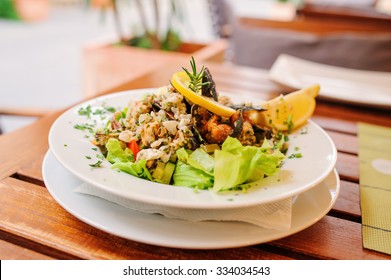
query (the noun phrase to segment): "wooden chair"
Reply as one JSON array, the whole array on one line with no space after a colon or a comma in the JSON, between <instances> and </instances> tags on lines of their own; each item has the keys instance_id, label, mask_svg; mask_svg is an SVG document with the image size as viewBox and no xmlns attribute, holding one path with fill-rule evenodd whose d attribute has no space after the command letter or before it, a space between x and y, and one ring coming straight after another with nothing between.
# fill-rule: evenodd
<instances>
[{"instance_id":1,"label":"wooden chair","mask_svg":"<svg viewBox=\"0 0 391 280\"><path fill-rule=\"evenodd\" d=\"M391 30L379 29L371 25L361 25L345 22L333 22L298 18L287 22L256 19L241 19L233 25L232 33L230 38L233 62L237 64L258 67L269 69L279 54L284 53L315 62L337 66L364 70L381 71L391 71Z\"/></svg>"},{"instance_id":2,"label":"wooden chair","mask_svg":"<svg viewBox=\"0 0 391 280\"><path fill-rule=\"evenodd\" d=\"M226 19L230 27L229 42L229 48L233 63L240 65L269 69L280 54L284 53L304 59L320 63L356 69L379 71L391 71L391 29L382 25L365 23L354 21L343 20L328 21L298 16L291 21L280 21L256 18L237 18L228 3L223 0L214 0L219 2L221 11L225 12Z\"/></svg>"}]
</instances>

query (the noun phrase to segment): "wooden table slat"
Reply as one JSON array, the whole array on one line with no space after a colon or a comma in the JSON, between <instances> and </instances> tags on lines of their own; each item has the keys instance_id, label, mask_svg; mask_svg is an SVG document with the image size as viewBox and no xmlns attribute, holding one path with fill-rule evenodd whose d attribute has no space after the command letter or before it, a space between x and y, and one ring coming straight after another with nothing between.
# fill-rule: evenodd
<instances>
[{"instance_id":1,"label":"wooden table slat","mask_svg":"<svg viewBox=\"0 0 391 280\"><path fill-rule=\"evenodd\" d=\"M45 154L48 148L48 132L53 122L60 113L60 112L49 115L48 117L40 119L32 125L27 126L23 129L14 131L4 135L0 136L1 144L5 147L13 147L15 144L15 139L24 139L27 141L20 141L15 149L23 152L16 156L14 149L8 148L2 150L0 165L0 179L14 174L17 170L35 160L37 155L41 155Z\"/></svg>"},{"instance_id":2,"label":"wooden table slat","mask_svg":"<svg viewBox=\"0 0 391 280\"><path fill-rule=\"evenodd\" d=\"M330 131L326 131L327 133L331 138L335 144L338 151L340 152L354 154L352 155L357 155L358 153L358 141L356 136L351 135L338 132Z\"/></svg>"},{"instance_id":3,"label":"wooden table slat","mask_svg":"<svg viewBox=\"0 0 391 280\"><path fill-rule=\"evenodd\" d=\"M148 245L140 244L107 234L81 222L61 208L44 188L11 178L7 178L0 182L1 200L2 207L0 214L3 218L0 225L0 229L4 231L13 232L18 235L53 248L81 258L103 259L144 258L154 258L153 251ZM322 231L330 231L327 233L332 235L336 243L340 237L334 235L340 231L347 232L358 237L360 230L360 225L352 226L352 222L341 220L336 228L329 225L327 229L322 228ZM308 242L315 243L314 247L322 248L324 241L317 238L317 233L304 238L297 242L295 250L307 256L306 247ZM203 258L224 257L220 250L212 251L208 253L200 251L197 255ZM160 248L167 258L176 258L175 249ZM349 253L351 258L371 257L371 254L363 254L360 248L359 252L353 251ZM252 248L248 248L247 257L262 258L265 252L251 252ZM327 250L316 252L323 258L331 258L338 257ZM225 250L224 255L230 258L236 258L240 257L235 250ZM21 209L20 202L29 200L29 204L25 204ZM292 250L290 241L286 249ZM268 257L281 258L277 256L272 256L270 251ZM99 248L99 250L92 250L92 248ZM343 238L340 242L346 242ZM187 257L191 256L190 251Z\"/></svg>"},{"instance_id":4,"label":"wooden table slat","mask_svg":"<svg viewBox=\"0 0 391 280\"><path fill-rule=\"evenodd\" d=\"M333 210L346 215L352 218L361 218L360 198L359 187L357 183L348 182L348 181L341 180L341 189L335 205L334 204Z\"/></svg>"},{"instance_id":5,"label":"wooden table slat","mask_svg":"<svg viewBox=\"0 0 391 280\"><path fill-rule=\"evenodd\" d=\"M33 251L2 240L0 240L0 260L50 260L54 258L52 258L43 254L39 253Z\"/></svg>"},{"instance_id":6,"label":"wooden table slat","mask_svg":"<svg viewBox=\"0 0 391 280\"><path fill-rule=\"evenodd\" d=\"M336 168L341 178L342 179L354 182L358 182L359 178L359 172L358 163L359 161L357 156L338 152L337 157L337 159Z\"/></svg>"},{"instance_id":7,"label":"wooden table slat","mask_svg":"<svg viewBox=\"0 0 391 280\"><path fill-rule=\"evenodd\" d=\"M357 126L356 122L351 121L347 120L335 119L332 115L324 116L316 115L316 111L314 115L310 118L323 128L328 130L329 131L334 131L344 133L344 134L357 135Z\"/></svg>"},{"instance_id":8,"label":"wooden table slat","mask_svg":"<svg viewBox=\"0 0 391 280\"><path fill-rule=\"evenodd\" d=\"M0 198L0 203L3 207L0 210L1 219L0 224L0 231L12 232L21 237L80 258L95 259L155 259L159 256L168 259L196 258L203 259L247 259L285 259L289 258L265 251L249 247L240 249L220 250L186 250L163 248L139 243L117 237L94 228L82 222L64 210L50 195L45 188L11 178L0 181L0 190L2 194ZM30 202L21 208L21 202L29 201Z\"/></svg>"},{"instance_id":9,"label":"wooden table slat","mask_svg":"<svg viewBox=\"0 0 391 280\"><path fill-rule=\"evenodd\" d=\"M357 259L390 259L386 255L362 248L361 228L361 224L347 221L342 219L326 216L321 221L299 233L283 239L272 242L272 244L286 248L290 248L295 251L310 255L310 256L322 259L346 259L350 260ZM349 249L346 248L348 245Z\"/></svg>"},{"instance_id":10,"label":"wooden table slat","mask_svg":"<svg viewBox=\"0 0 391 280\"><path fill-rule=\"evenodd\" d=\"M48 133L52 124L63 110L43 117L33 124L0 137L0 205L0 257L20 259L24 258L95 259L391 259L391 256L363 249L361 234L361 218L359 190L359 167L357 140L357 122L364 122L391 127L391 111L326 101L319 97L312 120L321 126L334 141L338 150L336 168L341 178L341 191L335 205L328 215L309 228L291 236L265 244L224 250L192 250L174 249L144 244L114 236L81 222L62 208L48 192L44 186L41 169L43 158L48 149ZM219 90L265 99L270 99L282 93L288 93L287 89L268 80L267 71L206 61L205 65L211 70ZM135 78L99 94L138 88L159 87L168 84L172 74L188 64L188 58L175 56L164 67L134 76Z\"/></svg>"},{"instance_id":11,"label":"wooden table slat","mask_svg":"<svg viewBox=\"0 0 391 280\"><path fill-rule=\"evenodd\" d=\"M376 108L372 108L368 107L366 108L358 106L353 106L348 104L336 103L332 102L318 101L317 106L315 112L316 116L320 116L325 117L332 118L337 121L342 121L344 125L346 121L355 123L360 122L364 122L377 125L381 125L391 127L391 110Z\"/></svg>"}]
</instances>

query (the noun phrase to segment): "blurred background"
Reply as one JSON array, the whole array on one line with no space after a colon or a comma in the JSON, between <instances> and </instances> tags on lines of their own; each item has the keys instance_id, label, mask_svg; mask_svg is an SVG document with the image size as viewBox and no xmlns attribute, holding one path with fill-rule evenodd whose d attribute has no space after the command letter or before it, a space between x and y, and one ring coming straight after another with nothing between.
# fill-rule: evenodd
<instances>
[{"instance_id":1,"label":"blurred background","mask_svg":"<svg viewBox=\"0 0 391 280\"><path fill-rule=\"evenodd\" d=\"M301 46L305 43L318 50L317 57L321 58L319 62L330 61L336 65L382 71L391 71L390 66L381 68L373 60L370 65L359 64L357 57L351 57L355 64L341 59L347 55L341 51L340 57L319 56L319 52L331 53L322 49L325 32L319 32L321 24L340 22L339 31L332 34L333 46L342 38L352 38L351 33L347 36L346 23L354 23L353 30L367 31L360 37L360 45L367 46L368 35L381 31L381 37L370 39L370 43L381 41L381 48L365 47L367 52L382 54L378 59L382 65L391 65L390 13L391 7L390 1L356 0L327 1L227 0L116 0L0 0L0 127L4 134L36 120L40 116L51 111L75 104L76 102L105 88L92 88L86 82L86 75L95 74L94 64L86 69L86 58L90 50L105 44L127 44L144 48L157 48L167 51L175 51L182 41L202 45L208 45L222 39L227 40L228 44L222 63L234 63L250 67L269 68L279 53L287 52L306 59L310 52ZM341 8L348 12L331 19L319 14L318 4ZM311 32L311 41L306 33L302 41L296 32ZM311 20L316 17L316 23L303 23L302 19ZM369 55L356 51L359 57ZM363 12L364 16L357 16L357 12ZM358 46L357 42L353 40L353 45ZM332 30L333 26L324 29ZM311 26L319 29L314 31Z\"/></svg>"},{"instance_id":2,"label":"blurred background","mask_svg":"<svg viewBox=\"0 0 391 280\"><path fill-rule=\"evenodd\" d=\"M32 115L67 106L75 103L83 97L82 88L82 51L85 46L94 42L115 39L117 35L111 7L104 8L108 1L62 0L0 0L0 94L1 100L0 111L7 112L15 110L19 112ZM187 40L207 42L213 40L213 36L208 12L207 1L197 0L195 1L182 1L190 17L187 24L191 24L192 32L182 34ZM132 1L117 1L123 21L122 26L127 35L137 29L138 14ZM4 134L37 119L30 116L18 116L5 114L0 117L0 125ZM151 13L149 6L146 12Z\"/></svg>"}]
</instances>

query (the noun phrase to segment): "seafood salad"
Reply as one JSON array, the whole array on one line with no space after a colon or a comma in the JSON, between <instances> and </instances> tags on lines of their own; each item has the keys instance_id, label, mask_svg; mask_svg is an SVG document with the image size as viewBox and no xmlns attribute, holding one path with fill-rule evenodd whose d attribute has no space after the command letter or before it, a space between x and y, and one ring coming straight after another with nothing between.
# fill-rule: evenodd
<instances>
[{"instance_id":1,"label":"seafood salad","mask_svg":"<svg viewBox=\"0 0 391 280\"><path fill-rule=\"evenodd\" d=\"M286 134L260 122L260 115L265 110L250 104L232 104L229 98L219 95L211 74L207 68L197 71L194 59L191 59L191 72L185 68L180 72L174 74L170 84L145 95L139 100L131 102L121 110L113 113L107 126L95 130L93 144L99 147L113 168L147 180L179 186L192 187L196 189L210 189L216 192L239 190L246 190L259 180L277 173L284 160L287 141Z\"/></svg>"}]
</instances>

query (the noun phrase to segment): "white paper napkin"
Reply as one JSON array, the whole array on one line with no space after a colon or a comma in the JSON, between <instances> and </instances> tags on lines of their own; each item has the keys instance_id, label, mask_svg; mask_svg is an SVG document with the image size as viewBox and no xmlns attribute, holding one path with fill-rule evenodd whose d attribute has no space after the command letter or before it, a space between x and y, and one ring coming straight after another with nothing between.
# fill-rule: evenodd
<instances>
[{"instance_id":1,"label":"white paper napkin","mask_svg":"<svg viewBox=\"0 0 391 280\"><path fill-rule=\"evenodd\" d=\"M168 218L174 218L196 222L205 221L232 221L249 223L264 228L283 231L290 229L291 225L292 208L293 198L287 198L279 201L253 206L234 209L189 209L163 206L145 203L128 199L105 191L87 183L81 183L74 191L78 193L92 195L115 203L133 210L151 214L160 214Z\"/></svg>"}]
</instances>

